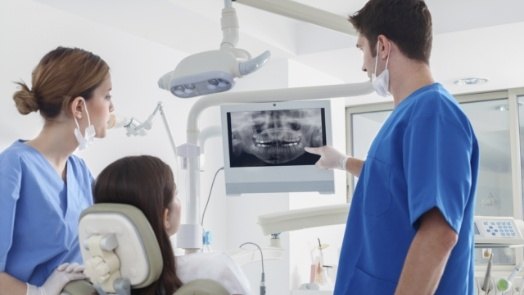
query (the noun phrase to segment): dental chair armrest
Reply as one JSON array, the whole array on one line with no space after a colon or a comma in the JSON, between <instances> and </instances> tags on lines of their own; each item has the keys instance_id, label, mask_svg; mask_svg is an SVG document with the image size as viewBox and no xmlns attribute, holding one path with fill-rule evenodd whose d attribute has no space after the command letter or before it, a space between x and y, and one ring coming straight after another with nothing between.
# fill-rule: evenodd
<instances>
[{"instance_id":1,"label":"dental chair armrest","mask_svg":"<svg viewBox=\"0 0 524 295\"><path fill-rule=\"evenodd\" d=\"M63 289L61 294L68 295L94 295L98 294L96 290L92 284L87 280L75 280L77 281L72 281L67 284Z\"/></svg>"}]
</instances>

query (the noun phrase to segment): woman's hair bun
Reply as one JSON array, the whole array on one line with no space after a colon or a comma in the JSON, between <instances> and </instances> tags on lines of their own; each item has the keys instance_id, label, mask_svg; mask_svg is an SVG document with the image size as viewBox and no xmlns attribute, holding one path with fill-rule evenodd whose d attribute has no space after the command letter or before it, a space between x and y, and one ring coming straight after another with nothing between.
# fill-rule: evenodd
<instances>
[{"instance_id":1,"label":"woman's hair bun","mask_svg":"<svg viewBox=\"0 0 524 295\"><path fill-rule=\"evenodd\" d=\"M34 93L30 90L26 84L21 82L16 83L20 86L20 89L14 93L13 98L15 102L17 108L20 113L24 115L34 112L38 111L39 109L37 98Z\"/></svg>"}]
</instances>

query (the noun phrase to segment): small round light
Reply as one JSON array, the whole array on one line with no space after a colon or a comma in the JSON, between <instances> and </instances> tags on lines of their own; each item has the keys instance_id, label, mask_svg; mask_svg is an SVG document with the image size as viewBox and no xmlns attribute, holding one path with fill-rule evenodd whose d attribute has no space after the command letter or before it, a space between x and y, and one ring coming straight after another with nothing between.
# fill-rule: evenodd
<instances>
[{"instance_id":1,"label":"small round light","mask_svg":"<svg viewBox=\"0 0 524 295\"><path fill-rule=\"evenodd\" d=\"M218 87L221 88L230 88L230 82L224 79L218 79Z\"/></svg>"},{"instance_id":2,"label":"small round light","mask_svg":"<svg viewBox=\"0 0 524 295\"><path fill-rule=\"evenodd\" d=\"M509 110L507 105L499 105L494 108L497 110L503 112L505 112Z\"/></svg>"}]
</instances>

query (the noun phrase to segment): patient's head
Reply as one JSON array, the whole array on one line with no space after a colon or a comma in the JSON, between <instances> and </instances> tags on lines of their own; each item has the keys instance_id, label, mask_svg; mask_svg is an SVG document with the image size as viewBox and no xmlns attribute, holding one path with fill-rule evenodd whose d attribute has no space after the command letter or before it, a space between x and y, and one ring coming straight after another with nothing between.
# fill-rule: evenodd
<instances>
[{"instance_id":1,"label":"patient's head","mask_svg":"<svg viewBox=\"0 0 524 295\"><path fill-rule=\"evenodd\" d=\"M164 266L161 277L157 283L147 289L154 290L160 284L166 288L166 294L171 294L182 284L176 275L174 257L170 242L169 236L176 232L180 223L180 203L176 195L176 187L172 171L168 165L156 157L143 155L126 157L120 159L110 164L101 172L96 181L93 195L96 203L119 203L128 204L136 207L142 211L151 225L159 243L163 258ZM155 294L148 292L140 292L136 294Z\"/></svg>"},{"instance_id":2,"label":"patient's head","mask_svg":"<svg viewBox=\"0 0 524 295\"><path fill-rule=\"evenodd\" d=\"M133 156L120 159L112 163L101 172L96 182L94 196L96 203L122 203L132 205L140 209L144 214L154 229L165 227L165 229L170 236L176 232L180 223L180 203L176 195L176 187L172 171L168 165L158 158L151 156L144 155L142 156Z\"/></svg>"}]
</instances>

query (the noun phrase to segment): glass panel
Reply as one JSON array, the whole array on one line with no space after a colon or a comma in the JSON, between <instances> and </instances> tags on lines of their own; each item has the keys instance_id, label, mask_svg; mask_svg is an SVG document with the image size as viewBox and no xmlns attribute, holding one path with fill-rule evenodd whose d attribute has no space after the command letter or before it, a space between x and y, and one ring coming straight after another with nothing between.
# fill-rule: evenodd
<instances>
[{"instance_id":1,"label":"glass panel","mask_svg":"<svg viewBox=\"0 0 524 295\"><path fill-rule=\"evenodd\" d=\"M511 164L510 145L508 99L496 99L498 100L481 101L461 104L464 110L471 122L475 131L479 145L480 153L479 175L478 177L476 211L476 215L499 216L513 216L513 201L511 173ZM506 249L493 249L493 263L497 265L510 265L515 264L515 249L504 248ZM475 249L475 265L483 265L487 264L487 260L482 258L481 253L481 249Z\"/></svg>"},{"instance_id":2,"label":"glass panel","mask_svg":"<svg viewBox=\"0 0 524 295\"><path fill-rule=\"evenodd\" d=\"M521 181L523 197L522 195L523 202L521 203L524 204L524 162L523 157L524 159L524 96L519 96L517 97L518 105L518 110L519 132L520 149L521 161L521 174L522 179Z\"/></svg>"},{"instance_id":3,"label":"glass panel","mask_svg":"<svg viewBox=\"0 0 524 295\"><path fill-rule=\"evenodd\" d=\"M492 100L463 103L462 107L470 120L478 139L480 151L480 162L477 192L476 215L499 216L513 216L513 207L511 173L510 143L508 101L506 98ZM353 129L352 134L353 155L358 158L365 159L372 141L391 111L378 111L377 112L355 113L351 116ZM493 264L515 264L515 251L511 249L494 249ZM485 264L486 260L481 259L480 250L476 248L476 264ZM518 109L524 117L524 107ZM521 129L520 133L524 135L524 129ZM524 143L520 147L524 149ZM524 106L524 96L522 100Z\"/></svg>"},{"instance_id":4,"label":"glass panel","mask_svg":"<svg viewBox=\"0 0 524 295\"><path fill-rule=\"evenodd\" d=\"M373 140L391 112L392 111L377 111L379 112L356 113L352 115L353 137L353 156L360 159L365 159L370 146Z\"/></svg>"},{"instance_id":5,"label":"glass panel","mask_svg":"<svg viewBox=\"0 0 524 295\"><path fill-rule=\"evenodd\" d=\"M476 215L501 216L513 216L513 207L511 173L510 143L508 101L507 99L493 100L468 103L461 104L464 110L471 122L475 131L479 143L480 153L480 162L477 192Z\"/></svg>"},{"instance_id":6,"label":"glass panel","mask_svg":"<svg viewBox=\"0 0 524 295\"><path fill-rule=\"evenodd\" d=\"M373 140L391 112L392 111L383 111L360 113L355 113L351 115L352 125L352 131L353 137L351 141L352 143L353 157L364 160L367 156L367 153ZM354 176L353 181L353 186L356 185L358 178ZM347 200L351 200L352 196L351 194ZM354 186L350 191L354 192Z\"/></svg>"},{"instance_id":7,"label":"glass panel","mask_svg":"<svg viewBox=\"0 0 524 295\"><path fill-rule=\"evenodd\" d=\"M480 161L477 194L476 214L492 216L513 216L513 211L509 131L508 99L497 99L493 100L463 103L462 107L470 120L478 139L480 151ZM376 111L378 112L355 113L351 115L353 136L352 143L354 156L361 159L365 159L372 141L389 115L392 111ZM524 114L524 107L519 110ZM520 146L524 149L524 144Z\"/></svg>"}]
</instances>

